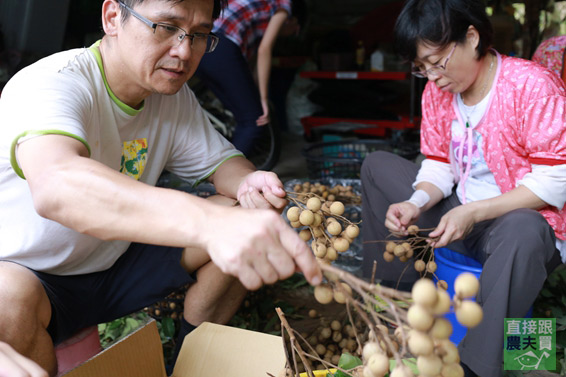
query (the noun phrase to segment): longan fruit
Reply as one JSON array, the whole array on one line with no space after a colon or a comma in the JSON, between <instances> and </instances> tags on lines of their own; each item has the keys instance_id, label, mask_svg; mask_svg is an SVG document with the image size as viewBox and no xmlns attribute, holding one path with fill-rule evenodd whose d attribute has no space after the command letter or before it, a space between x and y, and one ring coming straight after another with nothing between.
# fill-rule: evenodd
<instances>
[{"instance_id":1,"label":"longan fruit","mask_svg":"<svg viewBox=\"0 0 566 377\"><path fill-rule=\"evenodd\" d=\"M347 226L345 231L347 236L353 239L357 237L359 235L360 231L359 227L358 226L354 224L351 224Z\"/></svg>"},{"instance_id":2,"label":"longan fruit","mask_svg":"<svg viewBox=\"0 0 566 377\"><path fill-rule=\"evenodd\" d=\"M460 359L459 352L455 344L448 339L442 340L437 340L436 345L436 352L439 357L441 357L442 361L446 364L455 363L459 363Z\"/></svg>"},{"instance_id":3,"label":"longan fruit","mask_svg":"<svg viewBox=\"0 0 566 377\"><path fill-rule=\"evenodd\" d=\"M412 288L411 294L414 302L425 307L433 307L437 300L437 289L434 283L430 279L426 278L422 278L415 282Z\"/></svg>"},{"instance_id":4,"label":"longan fruit","mask_svg":"<svg viewBox=\"0 0 566 377\"><path fill-rule=\"evenodd\" d=\"M383 255L384 260L387 262L392 262L395 258L394 254L386 252L384 252Z\"/></svg>"},{"instance_id":5,"label":"longan fruit","mask_svg":"<svg viewBox=\"0 0 566 377\"><path fill-rule=\"evenodd\" d=\"M331 337L332 333L332 329L329 327L323 327L320 331L320 335L321 339L328 339Z\"/></svg>"},{"instance_id":6,"label":"longan fruit","mask_svg":"<svg viewBox=\"0 0 566 377\"><path fill-rule=\"evenodd\" d=\"M309 226L309 225L313 224L314 220L314 216L313 212L307 209L305 209L300 213L299 218L300 223L305 226Z\"/></svg>"},{"instance_id":7,"label":"longan fruit","mask_svg":"<svg viewBox=\"0 0 566 377\"><path fill-rule=\"evenodd\" d=\"M341 355L333 355L331 358L331 363L335 365L337 365L339 363Z\"/></svg>"},{"instance_id":8,"label":"longan fruit","mask_svg":"<svg viewBox=\"0 0 566 377\"><path fill-rule=\"evenodd\" d=\"M395 249L396 243L393 241L388 241L386 244L385 250L390 253L393 253L394 247Z\"/></svg>"},{"instance_id":9,"label":"longan fruit","mask_svg":"<svg viewBox=\"0 0 566 377\"><path fill-rule=\"evenodd\" d=\"M396 245L393 250L393 254L398 257L404 256L406 253L406 249L401 245Z\"/></svg>"},{"instance_id":10,"label":"longan fruit","mask_svg":"<svg viewBox=\"0 0 566 377\"><path fill-rule=\"evenodd\" d=\"M342 327L341 322L337 320L333 320L330 324L330 328L335 331L340 330Z\"/></svg>"},{"instance_id":11,"label":"longan fruit","mask_svg":"<svg viewBox=\"0 0 566 377\"><path fill-rule=\"evenodd\" d=\"M417 356L417 367L421 375L431 376L435 376L439 374L441 370L443 365L442 360L437 356L433 354L425 356Z\"/></svg>"},{"instance_id":12,"label":"longan fruit","mask_svg":"<svg viewBox=\"0 0 566 377\"><path fill-rule=\"evenodd\" d=\"M347 251L350 245L348 241L342 237L338 237L334 240L333 245L334 249L338 252L343 252Z\"/></svg>"},{"instance_id":13,"label":"longan fruit","mask_svg":"<svg viewBox=\"0 0 566 377\"><path fill-rule=\"evenodd\" d=\"M318 354L322 356L323 355L326 353L326 347L322 344L317 344L315 348L315 350Z\"/></svg>"},{"instance_id":14,"label":"longan fruit","mask_svg":"<svg viewBox=\"0 0 566 377\"><path fill-rule=\"evenodd\" d=\"M459 275L455 280L454 285L454 292L461 298L471 298L476 296L479 289L479 282L476 276L469 272L464 272Z\"/></svg>"},{"instance_id":15,"label":"longan fruit","mask_svg":"<svg viewBox=\"0 0 566 377\"><path fill-rule=\"evenodd\" d=\"M326 229L330 234L335 236L340 234L342 232L342 228L341 224L337 221L331 221L326 227Z\"/></svg>"},{"instance_id":16,"label":"longan fruit","mask_svg":"<svg viewBox=\"0 0 566 377\"><path fill-rule=\"evenodd\" d=\"M437 287L442 290L447 290L448 288L448 283L444 280L438 280L437 283Z\"/></svg>"},{"instance_id":17,"label":"longan fruit","mask_svg":"<svg viewBox=\"0 0 566 377\"><path fill-rule=\"evenodd\" d=\"M323 237L324 235L324 230L322 227L318 226L313 226L315 227L311 227L312 231L313 234L315 238ZM316 217L316 214L315 215Z\"/></svg>"},{"instance_id":18,"label":"longan fruit","mask_svg":"<svg viewBox=\"0 0 566 377\"><path fill-rule=\"evenodd\" d=\"M369 367L365 366L364 366L361 373L361 377L376 377L372 372Z\"/></svg>"},{"instance_id":19,"label":"longan fruit","mask_svg":"<svg viewBox=\"0 0 566 377\"><path fill-rule=\"evenodd\" d=\"M346 302L346 299L347 295L339 289L338 288L334 290L334 300L338 303L342 304ZM341 286L348 295L352 295L352 289L347 283L341 282Z\"/></svg>"},{"instance_id":20,"label":"longan fruit","mask_svg":"<svg viewBox=\"0 0 566 377\"><path fill-rule=\"evenodd\" d=\"M477 326L483 318L483 311L481 307L477 302L468 300L463 300L455 309L456 318L460 324L464 326L469 328Z\"/></svg>"},{"instance_id":21,"label":"longan fruit","mask_svg":"<svg viewBox=\"0 0 566 377\"><path fill-rule=\"evenodd\" d=\"M426 267L426 263L423 260L419 259L414 262L414 267L417 272L422 272L424 271Z\"/></svg>"},{"instance_id":22,"label":"longan fruit","mask_svg":"<svg viewBox=\"0 0 566 377\"><path fill-rule=\"evenodd\" d=\"M450 322L444 318L436 318L432 327L429 331L429 333L433 338L438 339L448 339L452 333L452 326Z\"/></svg>"},{"instance_id":23,"label":"longan fruit","mask_svg":"<svg viewBox=\"0 0 566 377\"><path fill-rule=\"evenodd\" d=\"M362 356L363 360L369 360L370 357L375 354L383 354L384 352L379 343L375 342L368 342L363 346L362 351Z\"/></svg>"},{"instance_id":24,"label":"longan fruit","mask_svg":"<svg viewBox=\"0 0 566 377\"><path fill-rule=\"evenodd\" d=\"M390 374L390 377L413 377L414 375L410 368L403 364L397 364L393 370Z\"/></svg>"},{"instance_id":25,"label":"longan fruit","mask_svg":"<svg viewBox=\"0 0 566 377\"><path fill-rule=\"evenodd\" d=\"M441 376L444 377L464 377L465 375L464 371L462 367L459 363L452 363L448 364L444 364L441 370Z\"/></svg>"},{"instance_id":26,"label":"longan fruit","mask_svg":"<svg viewBox=\"0 0 566 377\"><path fill-rule=\"evenodd\" d=\"M414 304L409 309L407 313L407 320L409 324L413 329L422 331L427 332L432 326L434 321L434 317L424 308L420 305Z\"/></svg>"},{"instance_id":27,"label":"longan fruit","mask_svg":"<svg viewBox=\"0 0 566 377\"><path fill-rule=\"evenodd\" d=\"M340 216L341 215L344 213L345 209L345 207L343 203L338 201L336 201L330 206L330 210L331 214Z\"/></svg>"},{"instance_id":28,"label":"longan fruit","mask_svg":"<svg viewBox=\"0 0 566 377\"><path fill-rule=\"evenodd\" d=\"M335 248L331 247L327 247L329 248L326 248L326 253L325 258L331 261L335 261L338 257L338 254Z\"/></svg>"},{"instance_id":29,"label":"longan fruit","mask_svg":"<svg viewBox=\"0 0 566 377\"><path fill-rule=\"evenodd\" d=\"M317 227L321 224L323 220L322 216L318 213L314 213L314 219L312 224L310 225L313 227Z\"/></svg>"},{"instance_id":30,"label":"longan fruit","mask_svg":"<svg viewBox=\"0 0 566 377\"><path fill-rule=\"evenodd\" d=\"M314 254L317 258L322 258L326 257L327 253L327 249L325 245L317 242L313 242L311 246L312 249Z\"/></svg>"},{"instance_id":31,"label":"longan fruit","mask_svg":"<svg viewBox=\"0 0 566 377\"><path fill-rule=\"evenodd\" d=\"M445 290L439 289L438 289L436 293L437 297L437 301L432 309L432 313L435 315L442 315L448 313L450 309L451 302L449 294Z\"/></svg>"},{"instance_id":32,"label":"longan fruit","mask_svg":"<svg viewBox=\"0 0 566 377\"><path fill-rule=\"evenodd\" d=\"M385 375L389 370L389 359L386 355L378 353L374 353L376 354L371 355L367 362L367 366L375 377L381 377Z\"/></svg>"},{"instance_id":33,"label":"longan fruit","mask_svg":"<svg viewBox=\"0 0 566 377\"><path fill-rule=\"evenodd\" d=\"M310 240L312 236L311 231L308 229L301 229L303 230L299 231L299 236L302 240L306 242Z\"/></svg>"},{"instance_id":34,"label":"longan fruit","mask_svg":"<svg viewBox=\"0 0 566 377\"><path fill-rule=\"evenodd\" d=\"M404 263L408 261L410 259L406 256L408 255L404 255L399 257L399 261Z\"/></svg>"},{"instance_id":35,"label":"longan fruit","mask_svg":"<svg viewBox=\"0 0 566 377\"><path fill-rule=\"evenodd\" d=\"M299 228L303 226L300 221L292 221L294 222L290 222L291 227L295 228Z\"/></svg>"},{"instance_id":36,"label":"longan fruit","mask_svg":"<svg viewBox=\"0 0 566 377\"><path fill-rule=\"evenodd\" d=\"M321 207L322 204L320 199L316 197L312 197L307 200L306 207L313 212L314 212L318 211Z\"/></svg>"},{"instance_id":37,"label":"longan fruit","mask_svg":"<svg viewBox=\"0 0 566 377\"><path fill-rule=\"evenodd\" d=\"M409 350L416 356L423 356L431 354L434 350L434 343L431 337L427 334L423 332L415 330L411 330L409 334L408 343Z\"/></svg>"},{"instance_id":38,"label":"longan fruit","mask_svg":"<svg viewBox=\"0 0 566 377\"><path fill-rule=\"evenodd\" d=\"M342 332L336 331L335 330L332 334L332 342L333 340L336 344L337 343L341 341L343 337L341 333Z\"/></svg>"},{"instance_id":39,"label":"longan fruit","mask_svg":"<svg viewBox=\"0 0 566 377\"><path fill-rule=\"evenodd\" d=\"M318 316L318 312L314 309L310 309L308 313L309 317L312 318L316 318Z\"/></svg>"},{"instance_id":40,"label":"longan fruit","mask_svg":"<svg viewBox=\"0 0 566 377\"><path fill-rule=\"evenodd\" d=\"M290 222L295 222L299 220L300 211L301 211L299 207L295 206L293 206L288 209L286 214L287 218Z\"/></svg>"},{"instance_id":41,"label":"longan fruit","mask_svg":"<svg viewBox=\"0 0 566 377\"><path fill-rule=\"evenodd\" d=\"M314 287L314 294L316 301L322 304L329 304L333 299L333 291L331 287L327 284L320 284L320 285Z\"/></svg>"},{"instance_id":42,"label":"longan fruit","mask_svg":"<svg viewBox=\"0 0 566 377\"><path fill-rule=\"evenodd\" d=\"M426 270L431 273L433 273L437 270L437 266L436 262L432 261L429 261L426 265Z\"/></svg>"},{"instance_id":43,"label":"longan fruit","mask_svg":"<svg viewBox=\"0 0 566 377\"><path fill-rule=\"evenodd\" d=\"M408 234L413 235L417 235L419 231L419 227L416 225L410 225L407 229Z\"/></svg>"}]
</instances>

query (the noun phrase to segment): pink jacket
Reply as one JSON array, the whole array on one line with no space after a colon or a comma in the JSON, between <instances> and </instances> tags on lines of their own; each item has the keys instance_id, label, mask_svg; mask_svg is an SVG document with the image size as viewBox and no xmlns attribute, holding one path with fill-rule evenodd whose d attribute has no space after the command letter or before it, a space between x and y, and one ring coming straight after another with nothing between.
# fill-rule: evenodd
<instances>
[{"instance_id":1,"label":"pink jacket","mask_svg":"<svg viewBox=\"0 0 566 377\"><path fill-rule=\"evenodd\" d=\"M498 63L495 80L487 110L475 130L480 132L484 141L485 159L502 193L512 190L520 179L531 170L531 164L548 165L566 164L566 88L563 81L553 73L539 65L527 60L503 56L497 53ZM456 117L456 95L440 91L433 82L428 82L422 96L421 150L428 158L453 164L450 158L451 123ZM557 238L566 239L566 206L562 209L549 206L539 210L555 231Z\"/></svg>"}]
</instances>

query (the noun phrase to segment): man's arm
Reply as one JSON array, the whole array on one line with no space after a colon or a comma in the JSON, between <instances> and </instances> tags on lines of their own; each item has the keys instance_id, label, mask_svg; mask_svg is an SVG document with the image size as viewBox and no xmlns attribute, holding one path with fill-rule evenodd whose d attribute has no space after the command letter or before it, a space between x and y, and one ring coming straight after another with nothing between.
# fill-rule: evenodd
<instances>
[{"instance_id":1,"label":"man's arm","mask_svg":"<svg viewBox=\"0 0 566 377\"><path fill-rule=\"evenodd\" d=\"M316 285L322 280L321 272L309 248L275 211L221 206L181 191L154 187L137 181L87 157L86 147L80 142L72 138L59 135L46 135L30 139L21 143L17 151L18 161L28 182L38 214L77 231L105 240L119 239L136 242L184 247L198 247L207 251L213 261L223 272L237 277L249 289L257 289L263 284L290 277L296 269L303 271L308 281ZM243 170L234 169L236 178L231 178L227 169L233 162L221 168L214 175L213 182L218 183L224 192L233 193L237 182L243 180L238 187L261 187L261 172L253 173L243 179L246 162L235 162ZM254 204L258 193L246 191L240 197Z\"/></svg>"}]
</instances>

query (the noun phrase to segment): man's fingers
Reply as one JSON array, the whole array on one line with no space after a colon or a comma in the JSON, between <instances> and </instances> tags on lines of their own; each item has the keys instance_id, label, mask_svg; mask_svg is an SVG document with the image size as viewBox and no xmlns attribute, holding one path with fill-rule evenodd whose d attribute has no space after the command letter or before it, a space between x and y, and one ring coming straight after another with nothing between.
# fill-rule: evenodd
<instances>
[{"instance_id":1,"label":"man's fingers","mask_svg":"<svg viewBox=\"0 0 566 377\"><path fill-rule=\"evenodd\" d=\"M257 257L252 259L250 262L253 268L259 276L264 284L273 284L279 280L279 274L274 266L268 259L268 255L272 252L266 252Z\"/></svg>"},{"instance_id":2,"label":"man's fingers","mask_svg":"<svg viewBox=\"0 0 566 377\"><path fill-rule=\"evenodd\" d=\"M272 252L267 254L267 259L274 267L277 270L279 279L283 280L288 278L294 274L296 266L295 263L290 255L283 250L278 251L280 252Z\"/></svg>"},{"instance_id":3,"label":"man's fingers","mask_svg":"<svg viewBox=\"0 0 566 377\"><path fill-rule=\"evenodd\" d=\"M281 223L282 228L280 235L281 242L283 246L293 258L294 262L303 273L308 282L312 285L318 285L322 280L322 273L320 267L311 251L303 240L301 240L296 232L284 223Z\"/></svg>"},{"instance_id":4,"label":"man's fingers","mask_svg":"<svg viewBox=\"0 0 566 377\"><path fill-rule=\"evenodd\" d=\"M255 270L250 266L244 263L240 268L238 272L238 278L244 287L249 290L253 291L259 289L263 285L262 280Z\"/></svg>"}]
</instances>

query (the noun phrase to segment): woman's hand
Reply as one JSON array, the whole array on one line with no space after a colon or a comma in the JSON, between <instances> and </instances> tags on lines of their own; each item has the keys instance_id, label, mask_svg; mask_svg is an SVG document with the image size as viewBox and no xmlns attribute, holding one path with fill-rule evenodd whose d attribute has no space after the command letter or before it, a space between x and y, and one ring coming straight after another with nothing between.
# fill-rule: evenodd
<instances>
[{"instance_id":1,"label":"woman's hand","mask_svg":"<svg viewBox=\"0 0 566 377\"><path fill-rule=\"evenodd\" d=\"M458 206L447 212L441 219L435 230L429 233L429 238L433 239L439 237L441 237L435 241L431 241L431 246L436 247L443 247L452 242L465 238L471 231L476 222L474 215L474 203L470 203L470 204Z\"/></svg>"},{"instance_id":2,"label":"woman's hand","mask_svg":"<svg viewBox=\"0 0 566 377\"><path fill-rule=\"evenodd\" d=\"M393 233L399 233L403 235L408 235L407 227L416 221L420 215L421 211L415 204L406 201L403 202L392 204L389 208L386 214L385 226Z\"/></svg>"},{"instance_id":3,"label":"woman's hand","mask_svg":"<svg viewBox=\"0 0 566 377\"><path fill-rule=\"evenodd\" d=\"M263 113L256 121L256 125L259 126L263 126L269 123L270 119L269 114L269 107L268 102L266 99L262 99L261 102Z\"/></svg>"}]
</instances>

